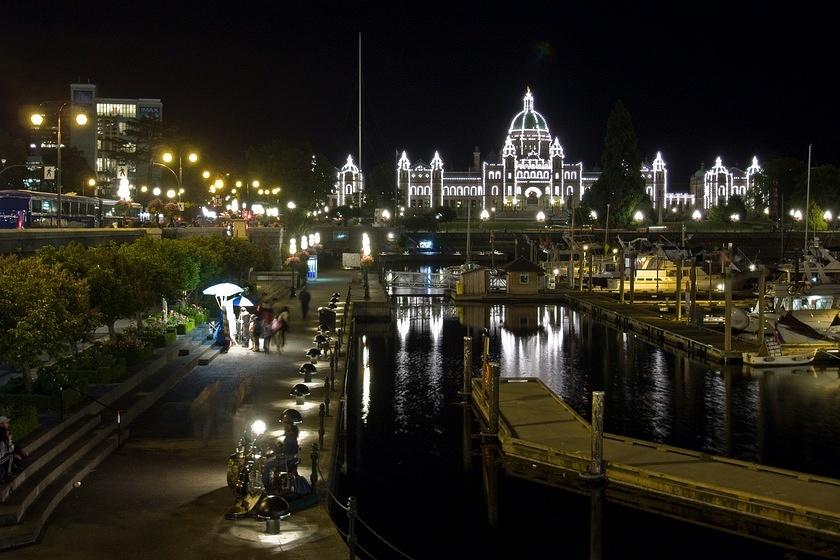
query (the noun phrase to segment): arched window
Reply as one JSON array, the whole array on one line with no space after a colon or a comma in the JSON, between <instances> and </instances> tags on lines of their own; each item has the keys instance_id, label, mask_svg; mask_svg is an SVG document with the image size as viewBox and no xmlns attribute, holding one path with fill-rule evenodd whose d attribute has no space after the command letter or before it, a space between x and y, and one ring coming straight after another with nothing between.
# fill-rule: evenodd
<instances>
[{"instance_id":1,"label":"arched window","mask_svg":"<svg viewBox=\"0 0 840 560\"><path fill-rule=\"evenodd\" d=\"M491 192L493 196L497 196L498 194L498 186L493 185L491 189Z\"/></svg>"}]
</instances>

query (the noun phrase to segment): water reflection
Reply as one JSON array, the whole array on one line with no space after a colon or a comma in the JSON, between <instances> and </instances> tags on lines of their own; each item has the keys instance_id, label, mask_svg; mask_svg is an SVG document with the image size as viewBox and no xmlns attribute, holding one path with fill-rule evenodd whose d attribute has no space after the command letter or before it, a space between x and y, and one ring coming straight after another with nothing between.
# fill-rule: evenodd
<instances>
[{"instance_id":1,"label":"water reflection","mask_svg":"<svg viewBox=\"0 0 840 560\"><path fill-rule=\"evenodd\" d=\"M465 477L464 446L474 442L461 428L463 409L456 406L461 380L463 336L473 336L473 368L479 369L482 331L491 334L491 358L501 363L502 376L536 375L586 418L589 414L591 390L606 391L606 428L614 433L836 477L840 476L840 451L835 435L840 432L840 376L837 368L760 369L711 367L655 347L562 306L531 306L531 310L488 306L453 307L429 298L403 298L390 332L373 335L368 331L353 392L351 418L364 418L350 439L351 493L360 496L361 518L414 558L438 558L444 541L449 555L498 557L505 546L515 547L514 558L539 554L561 541L568 556L579 559L603 550L604 557L701 558L726 550L733 555L781 559L783 551L608 503L604 504L509 477L500 484L501 521L498 531L486 528L479 461L473 460L473 471ZM604 508L603 534L589 539L590 508ZM415 527L436 520L435 538L420 537ZM391 557L393 552L383 547L375 557ZM364 547L377 546L373 540L363 542Z\"/></svg>"},{"instance_id":2,"label":"water reflection","mask_svg":"<svg viewBox=\"0 0 840 560\"><path fill-rule=\"evenodd\" d=\"M590 413L589 395L595 390L606 391L606 429L613 433L820 474L840 476L840 447L833 443L840 432L840 384L837 367L755 368L709 366L648 344L631 333L622 332L563 306L494 306L485 313L474 310L457 314L473 319L462 326L487 328L491 335L491 359L499 361L502 377L537 376L586 418ZM785 451L788 445L807 452L799 455ZM484 325L475 324L478 317L487 319Z\"/></svg>"}]
</instances>

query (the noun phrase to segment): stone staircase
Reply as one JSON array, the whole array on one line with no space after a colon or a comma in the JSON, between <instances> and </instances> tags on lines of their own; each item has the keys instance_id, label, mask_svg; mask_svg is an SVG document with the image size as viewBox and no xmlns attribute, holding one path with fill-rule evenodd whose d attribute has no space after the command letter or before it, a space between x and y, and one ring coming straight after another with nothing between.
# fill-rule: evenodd
<instances>
[{"instance_id":1,"label":"stone staircase","mask_svg":"<svg viewBox=\"0 0 840 560\"><path fill-rule=\"evenodd\" d=\"M39 431L25 442L24 447L31 457L26 467L15 479L0 488L0 551L36 542L40 536L50 515L73 487L102 462L128 438L130 424L157 401L200 362L207 363L219 353L211 347L204 328L200 328L187 335L180 336L177 343L168 348L157 350L151 361L123 382L112 386L99 397L56 425Z\"/></svg>"}]
</instances>

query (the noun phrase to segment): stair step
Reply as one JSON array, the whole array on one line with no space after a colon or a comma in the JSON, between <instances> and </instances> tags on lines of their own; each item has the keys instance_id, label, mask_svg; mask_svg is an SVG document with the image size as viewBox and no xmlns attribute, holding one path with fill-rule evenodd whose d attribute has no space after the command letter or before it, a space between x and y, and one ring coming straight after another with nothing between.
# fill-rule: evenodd
<instances>
[{"instance_id":1,"label":"stair step","mask_svg":"<svg viewBox=\"0 0 840 560\"><path fill-rule=\"evenodd\" d=\"M4 503L0 504L0 526L9 525L19 523L36 499L57 479L73 467L76 462L115 430L116 426L112 425L103 429L101 428L88 433L84 441L76 445L72 445L56 456L39 470L38 476L34 476L23 482L9 497Z\"/></svg>"},{"instance_id":2,"label":"stair step","mask_svg":"<svg viewBox=\"0 0 840 560\"><path fill-rule=\"evenodd\" d=\"M66 450L77 441L99 425L100 419L98 415L93 415L82 418L73 423L55 437L48 449L32 454L29 462L23 470L9 483L0 488L0 502L6 502L11 494L24 485L26 481L38 476L41 472L42 468Z\"/></svg>"},{"instance_id":3,"label":"stair step","mask_svg":"<svg viewBox=\"0 0 840 560\"><path fill-rule=\"evenodd\" d=\"M39 538L50 516L61 501L74 487L74 483L83 479L109 456L117 448L117 440L115 435L102 440L76 461L60 476L55 478L50 485L46 487L29 509L27 517L23 522L11 525L0 527L0 551L35 543Z\"/></svg>"}]
</instances>

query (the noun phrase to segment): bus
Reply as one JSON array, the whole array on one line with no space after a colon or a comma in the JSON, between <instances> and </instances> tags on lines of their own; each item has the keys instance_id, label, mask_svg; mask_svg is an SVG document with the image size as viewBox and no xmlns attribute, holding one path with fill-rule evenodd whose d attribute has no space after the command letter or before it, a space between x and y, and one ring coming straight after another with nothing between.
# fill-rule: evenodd
<instances>
[{"instance_id":1,"label":"bus","mask_svg":"<svg viewBox=\"0 0 840 560\"><path fill-rule=\"evenodd\" d=\"M24 229L54 227L58 227L58 198L57 194L24 190L2 190L0 194L0 229ZM76 227L83 228L108 227L124 221L132 222L140 218L142 207L137 203L131 203L125 218L117 209L117 200L80 196L73 193L62 195L62 227Z\"/></svg>"}]
</instances>

